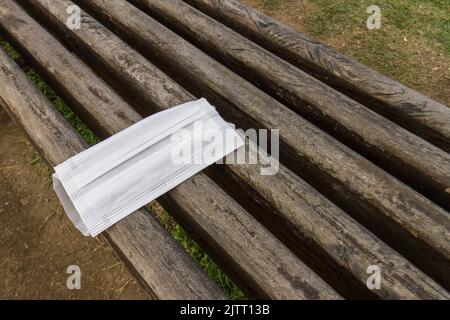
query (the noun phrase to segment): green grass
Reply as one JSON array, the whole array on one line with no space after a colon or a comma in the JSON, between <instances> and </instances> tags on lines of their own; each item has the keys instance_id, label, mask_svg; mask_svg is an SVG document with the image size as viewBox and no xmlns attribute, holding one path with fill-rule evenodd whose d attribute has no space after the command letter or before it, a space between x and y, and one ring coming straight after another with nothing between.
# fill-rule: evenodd
<instances>
[{"instance_id":1,"label":"green grass","mask_svg":"<svg viewBox=\"0 0 450 320\"><path fill-rule=\"evenodd\" d=\"M282 5L288 1L286 0L261 0L262 3L265 8L274 10L277 9Z\"/></svg>"},{"instance_id":2,"label":"green grass","mask_svg":"<svg viewBox=\"0 0 450 320\"><path fill-rule=\"evenodd\" d=\"M35 151L34 151L32 155L32 157L30 161L30 165L35 165L42 162L40 161L42 160L39 154Z\"/></svg>"},{"instance_id":3,"label":"green grass","mask_svg":"<svg viewBox=\"0 0 450 320\"><path fill-rule=\"evenodd\" d=\"M379 6L381 10L383 24L390 25L400 30L416 35L422 36L428 40L431 45L438 43L443 46L448 53L450 53L450 0L332 0L309 0L308 3L312 4L315 9L313 12L308 12L305 16L305 27L309 34L316 36L323 37L349 32L358 27L364 27L368 16L365 9L370 5L374 4ZM283 5L287 5L295 2L288 0L259 0L263 7L269 10L276 10Z\"/></svg>"},{"instance_id":4,"label":"green grass","mask_svg":"<svg viewBox=\"0 0 450 320\"><path fill-rule=\"evenodd\" d=\"M438 44L444 48L450 54L450 0L419 0L417 1L407 0L314 0L310 2L317 7L316 13L306 16L306 27L311 34L322 37L339 34L352 31L356 28L364 28L368 15L365 9L370 5L374 4L379 6L381 10L383 25L389 26L413 35L417 35L422 37L427 40L429 45L434 45ZM276 2L282 2L286 0L280 0Z\"/></svg>"},{"instance_id":5,"label":"green grass","mask_svg":"<svg viewBox=\"0 0 450 320\"><path fill-rule=\"evenodd\" d=\"M177 225L167 212L163 212L162 214L158 215L158 219L181 245L185 250L201 267L224 291L230 299L245 299L245 295L225 274L212 260L190 237L179 225ZM72 110L51 88L31 67L25 72L33 82L55 106L60 112L89 144L93 145L99 141L95 135ZM20 57L19 53L7 42L0 38L0 45L14 60L18 60ZM29 165L36 165L41 159L39 155L34 153Z\"/></svg>"},{"instance_id":6,"label":"green grass","mask_svg":"<svg viewBox=\"0 0 450 320\"><path fill-rule=\"evenodd\" d=\"M450 75L450 0L306 0L302 1L292 0L247 0L251 4L256 1L263 6L266 12L285 20L296 28L314 38L334 46L340 51L350 56L376 70L432 97L445 104L450 104L450 96L448 88L448 82ZM381 8L382 26L380 30L367 30L366 23L369 15L366 11L367 7L373 4L377 5ZM303 10L296 10L300 5Z\"/></svg>"},{"instance_id":7,"label":"green grass","mask_svg":"<svg viewBox=\"0 0 450 320\"><path fill-rule=\"evenodd\" d=\"M346 53L360 61L401 82L420 90L426 90L434 73L429 67L417 62L414 50L424 50L426 46L448 55L450 54L450 1L444 1L376 0L355 1L351 0L317 0L313 2L318 6L318 13L310 16L306 20L306 28L314 35L320 38L340 35L350 43L359 45L349 45ZM382 15L382 26L381 30L368 31L365 26L368 15L365 10L370 4L375 4L380 7ZM420 48L414 47L411 43L412 38L423 43Z\"/></svg>"}]
</instances>

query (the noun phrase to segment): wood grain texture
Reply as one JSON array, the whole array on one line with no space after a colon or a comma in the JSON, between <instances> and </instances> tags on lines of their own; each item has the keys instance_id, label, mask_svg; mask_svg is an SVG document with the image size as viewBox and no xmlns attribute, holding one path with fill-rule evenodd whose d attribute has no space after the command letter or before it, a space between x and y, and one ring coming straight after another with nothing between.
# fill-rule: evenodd
<instances>
[{"instance_id":1,"label":"wood grain texture","mask_svg":"<svg viewBox=\"0 0 450 320\"><path fill-rule=\"evenodd\" d=\"M448 210L450 209L450 194L446 191L450 186L450 158L449 154L346 96L259 46L253 42L180 0L169 1L147 0L130 0L135 4L156 16L173 29L179 31L193 43L212 55L239 74L277 97L301 115L364 155L377 164L411 185ZM448 110L447 127L450 128L450 110Z\"/></svg>"},{"instance_id":2,"label":"wood grain texture","mask_svg":"<svg viewBox=\"0 0 450 320\"><path fill-rule=\"evenodd\" d=\"M252 209L248 199L256 199L259 205L255 211L261 221L287 243L291 243L291 249L303 256L304 246L309 246L311 251L315 251L310 260L311 264L331 262L331 268L339 267L348 270L363 285L367 277L367 266L372 265L378 265L383 271L383 288L373 293L383 299L427 299L431 297L447 296L431 282L409 262L349 216L321 195L313 188L284 166L280 166L280 170L276 177L261 175L258 167L253 165L247 166L235 165L227 170L231 177L231 182L225 181L230 192L239 192L242 206ZM244 186L249 185L251 189L240 188L236 191L236 185ZM217 176L216 181L224 180ZM352 285L347 281L347 285Z\"/></svg>"},{"instance_id":3,"label":"wood grain texture","mask_svg":"<svg viewBox=\"0 0 450 320\"><path fill-rule=\"evenodd\" d=\"M67 54L67 49L46 31L17 5L10 1L2 1L0 11L2 21L0 28L12 43L38 71L52 87L58 91L78 109L83 110L90 110L97 113L97 119L107 119L105 128L97 131L97 135L104 138L114 131L123 120L124 114L121 110L128 107L121 97L117 94L76 56L71 54ZM129 122L137 122L140 118L139 113L131 113L127 115ZM94 122L95 118L83 119L88 125L94 127L99 127L98 122ZM81 80L87 84L82 87L77 86ZM56 77L64 82L55 81Z\"/></svg>"},{"instance_id":4,"label":"wood grain texture","mask_svg":"<svg viewBox=\"0 0 450 320\"><path fill-rule=\"evenodd\" d=\"M310 269L243 208L230 197L205 174L198 174L165 195L161 201L192 236L207 248L210 255L219 257L221 263L251 297L305 299L320 299L339 298L339 295ZM154 106L162 105L166 108L194 98L149 63L141 56L123 43L110 32L94 20L83 14L83 28L75 32L78 42L89 43L98 56L110 58L104 63L120 71L121 76L135 84L135 90L139 90L139 97ZM68 1L56 3L40 2L36 1L36 5L42 5L41 9L55 14L54 19L61 17L61 21L65 21L65 9L72 3ZM124 116L115 123L108 124L116 131L132 124L131 117L127 115L136 113L130 106L121 110ZM102 125L110 119L99 118L102 112L90 112L94 108L104 108L108 106L92 106L82 110L87 118L96 117L93 122ZM50 70L48 77L56 79L64 87L64 80L57 74L62 70L53 69L57 64L48 64L44 69ZM76 85L87 94L86 85L81 78ZM40 45L35 43L30 46Z\"/></svg>"},{"instance_id":5,"label":"wood grain texture","mask_svg":"<svg viewBox=\"0 0 450 320\"><path fill-rule=\"evenodd\" d=\"M448 213L382 170L309 123L237 75L233 73L151 18L122 1L107 2L96 0L94 1L78 2L90 7L111 28L126 38L183 85L214 102L222 114L241 124L249 119L253 127L280 128L282 141L281 151L285 153L283 161L292 165L300 175L323 194L345 209L409 259L431 274L449 288L449 234L450 222ZM122 72L117 72L117 79L126 87L126 81L119 80Z\"/></svg>"},{"instance_id":6,"label":"wood grain texture","mask_svg":"<svg viewBox=\"0 0 450 320\"><path fill-rule=\"evenodd\" d=\"M314 264L322 264L330 258L337 262L323 272L328 272L332 269L341 268L346 270L359 280L361 287L365 286L367 276L366 269L370 264L379 264L387 274L383 290L377 291L377 295L382 298L444 298L448 294L433 281L418 270L386 245L332 204L312 188L283 166L279 175L272 177L264 177L260 175L259 166L238 166L229 168L232 173L241 178L236 185L247 184L267 199L271 199L271 206L275 207L281 220L279 234L292 233L292 239L285 239L291 248L299 247L299 244L314 242L316 247L321 248L320 255L316 253ZM161 86L156 81L153 90L158 91L168 90ZM186 92L180 91L175 96L191 96ZM180 210L169 202L164 206L175 207L174 213ZM141 82L141 88L145 92L145 82ZM350 291L354 287L344 282ZM183 220L183 215L177 215L177 219ZM121 10L125 16L129 13L125 10ZM125 70L118 70L122 74L126 74ZM291 192L286 193L286 185ZM190 225L190 221L186 221L185 225ZM200 226L190 227L193 229L202 227ZM155 76L164 74L158 72ZM215 257L223 260L225 257ZM83 87L82 82L77 85ZM355 261L350 265L348 261ZM64 83L64 78L59 81ZM209 243L215 239L209 239ZM311 254L311 248L307 254Z\"/></svg>"},{"instance_id":7,"label":"wood grain texture","mask_svg":"<svg viewBox=\"0 0 450 320\"><path fill-rule=\"evenodd\" d=\"M141 209L131 215L103 233L142 284L152 298L163 299L222 299L226 297L217 286L182 249L159 223L145 210ZM33 143L52 168L88 147L86 143L71 126L58 112L55 108L30 81L18 66L8 57L4 51L0 49L0 103L21 126L30 138ZM6 4L2 0L0 10L3 14Z\"/></svg>"},{"instance_id":8,"label":"wood grain texture","mask_svg":"<svg viewBox=\"0 0 450 320\"><path fill-rule=\"evenodd\" d=\"M378 112L388 117L393 121L399 123L411 131L445 150L450 152L450 110L445 106L383 75L321 43L313 40L301 33L236 0L184 0L205 12L269 50L286 60L335 87L346 92L353 97Z\"/></svg>"}]
</instances>

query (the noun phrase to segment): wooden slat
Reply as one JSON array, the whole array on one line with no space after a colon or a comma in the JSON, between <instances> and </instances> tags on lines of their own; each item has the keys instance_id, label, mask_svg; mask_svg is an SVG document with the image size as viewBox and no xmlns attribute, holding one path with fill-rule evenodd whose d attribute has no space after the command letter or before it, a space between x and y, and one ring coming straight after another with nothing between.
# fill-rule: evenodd
<instances>
[{"instance_id":1,"label":"wooden slat","mask_svg":"<svg viewBox=\"0 0 450 320\"><path fill-rule=\"evenodd\" d=\"M251 297L276 298L303 298L316 299L339 298L338 294L312 271L277 239L204 174L198 174L165 195L160 201L191 234L208 252L211 256L215 257ZM121 77L137 78L145 84L146 100L152 104L169 102L173 105L183 101L191 100L194 98L166 76L161 76L160 72L137 53L123 44L99 24L93 20L76 32L85 41L101 48L113 57L115 62L126 70ZM28 54L35 56L35 62L47 64L40 65L42 70L48 70L47 77L68 91L70 83L64 77L69 77L75 80L77 73L72 71L77 70L80 62L74 59L68 60L69 53L63 47L52 41L51 37L22 12L19 23L9 30L10 35L14 34L26 47L30 47ZM109 105L104 103L99 105L88 103L82 111L101 126L110 120L101 118L103 112L107 112ZM135 112L129 106L121 110L122 116L117 118L117 122L108 124L115 132L132 124L131 117ZM85 95L84 99L90 99L93 94L82 77L78 77L76 99L80 99L79 95ZM5 15L0 19L2 27L8 30L9 22L15 19L19 13L10 11L9 15ZM45 3L65 16L66 8L71 2L61 3ZM39 42L22 34L32 26L33 33L39 34ZM55 60L70 61L71 67L60 70L61 63ZM36 49L40 46L48 46L46 50ZM49 58L40 56L46 51ZM102 87L95 94L102 94ZM95 109L101 109L104 111L90 111ZM8 6L13 7L9 1Z\"/></svg>"},{"instance_id":2,"label":"wooden slat","mask_svg":"<svg viewBox=\"0 0 450 320\"><path fill-rule=\"evenodd\" d=\"M351 213L409 259L431 274L448 288L449 284L450 257L449 238L450 221L448 213L371 163L344 146L212 59L152 19L122 1L108 2L97 0L82 3L94 9L95 13L103 17L104 21L138 47L143 52L191 90L209 98L219 107L222 113L241 124L248 118L252 118L254 127L281 128L282 145L280 150L285 153L284 160L293 161L298 173L328 197ZM122 80L124 71L119 68L116 72L116 80L124 88L130 87ZM85 46L83 51L89 51L90 46ZM147 94L142 89L140 95ZM77 42L72 35L72 41Z\"/></svg>"},{"instance_id":3,"label":"wooden slat","mask_svg":"<svg viewBox=\"0 0 450 320\"><path fill-rule=\"evenodd\" d=\"M135 274L151 297L161 299L222 299L226 297L217 286L183 250L160 224L145 210L141 209L103 233L111 244L122 257L131 271ZM57 111L53 106L30 81L18 66L8 57L4 51L0 49L0 103L13 117L20 124L40 153L52 167L59 164L88 147L86 143ZM5 8L2 0L0 12L4 13Z\"/></svg>"},{"instance_id":4,"label":"wooden slat","mask_svg":"<svg viewBox=\"0 0 450 320\"><path fill-rule=\"evenodd\" d=\"M408 129L447 151L450 151L450 110L445 106L381 74L321 43L313 40L304 34L299 32L236 0L184 0L205 12L281 57L335 87L348 93L374 110L388 117L393 121L400 123Z\"/></svg>"},{"instance_id":5,"label":"wooden slat","mask_svg":"<svg viewBox=\"0 0 450 320\"><path fill-rule=\"evenodd\" d=\"M440 289L414 266L365 228L321 195L309 185L288 169L282 166L276 178L269 176L262 176L256 166L245 166L237 165L230 168L231 182L225 181L229 188L229 192L233 192L237 185L244 186L247 182L252 189L239 188L239 194L243 205L247 204L250 211L252 207L248 199L257 199L259 206L254 210L263 223L280 236L286 243L290 243L292 249L302 255L306 245L315 253L307 252L312 256L310 264L329 264L331 268L343 268L351 273L363 286L367 278L367 266L372 265L378 265L383 271L383 285L382 290L375 290L373 294L383 299L428 299L432 297L448 297L448 292ZM349 281L339 284L350 286L348 290L354 290L352 297L361 293L353 289ZM221 178L216 176L217 180Z\"/></svg>"},{"instance_id":6,"label":"wooden slat","mask_svg":"<svg viewBox=\"0 0 450 320\"><path fill-rule=\"evenodd\" d=\"M268 199L272 199L271 206L278 212L280 223L274 223L277 216L272 215L262 216L262 220L267 219L273 223L265 225L279 225L278 235L292 234L290 239L284 239L294 250L314 242L317 246L311 249L316 255L312 263L319 264L331 260L327 256L336 261L337 265L331 264L328 269L323 271L329 273L330 269L334 269L338 266L345 269L360 281L359 287L365 286L367 266L376 263L383 269L386 274L383 290L376 291L376 295L382 298L438 298L447 296L447 293L408 262L350 218L286 168L282 166L279 174L273 177L265 177L260 175L259 166L249 166L242 165L228 167L231 173L240 179L239 184L247 184ZM33 55L38 63L47 63L47 74L62 86L68 85L58 71L57 63L52 63L56 57L41 57L36 46L42 46L42 42L27 41L22 36L19 40L29 55ZM358 292L345 279L339 278L341 287L347 286L349 291L356 297ZM190 95L186 92L171 91L175 96ZM152 90L167 91L164 87L158 86L156 82ZM80 80L77 86L81 88L86 85ZM119 70L121 75L126 75L126 70ZM124 15L128 15L128 10L121 10ZM145 83L141 82L141 86L145 92ZM299 254L305 257L305 252ZM348 260L354 261L349 265ZM222 170L218 174L223 175ZM262 213L264 210L256 210Z\"/></svg>"},{"instance_id":7,"label":"wooden slat","mask_svg":"<svg viewBox=\"0 0 450 320\"><path fill-rule=\"evenodd\" d=\"M242 76L258 84L266 91L275 95L298 113L365 155L382 167L416 188L448 210L450 209L450 155L348 97L279 58L246 38L187 4L181 0L168 1L148 0L129 0L158 17L173 29L185 34L190 41L217 58ZM450 128L450 115L446 121Z\"/></svg>"}]
</instances>

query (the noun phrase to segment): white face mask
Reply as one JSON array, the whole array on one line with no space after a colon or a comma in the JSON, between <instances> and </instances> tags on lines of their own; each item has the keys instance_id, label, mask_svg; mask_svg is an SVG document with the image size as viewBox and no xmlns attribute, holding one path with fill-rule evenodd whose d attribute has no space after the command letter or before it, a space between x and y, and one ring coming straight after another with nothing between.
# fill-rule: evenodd
<instances>
[{"instance_id":1,"label":"white face mask","mask_svg":"<svg viewBox=\"0 0 450 320\"><path fill-rule=\"evenodd\" d=\"M226 123L209 103L204 98L172 108L156 114L141 121L57 166L53 175L54 189L62 203L67 214L76 227L85 235L95 236L123 218L152 201L205 168L221 159L243 145L243 141L235 131L233 125Z\"/></svg>"}]
</instances>

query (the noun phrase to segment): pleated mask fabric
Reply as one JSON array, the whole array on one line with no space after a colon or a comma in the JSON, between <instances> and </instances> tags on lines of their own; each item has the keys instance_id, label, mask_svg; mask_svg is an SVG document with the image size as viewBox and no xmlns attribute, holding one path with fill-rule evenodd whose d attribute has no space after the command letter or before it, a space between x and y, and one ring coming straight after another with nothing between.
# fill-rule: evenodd
<instances>
[{"instance_id":1,"label":"pleated mask fabric","mask_svg":"<svg viewBox=\"0 0 450 320\"><path fill-rule=\"evenodd\" d=\"M84 235L94 237L133 212L159 197L186 180L244 145L243 141L234 129L234 125L224 121L215 109L205 98L180 105L150 116L96 145L71 158L54 169L53 186L69 218Z\"/></svg>"}]
</instances>

